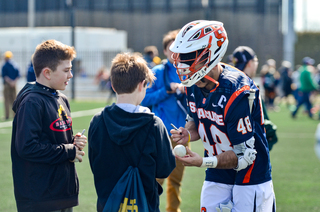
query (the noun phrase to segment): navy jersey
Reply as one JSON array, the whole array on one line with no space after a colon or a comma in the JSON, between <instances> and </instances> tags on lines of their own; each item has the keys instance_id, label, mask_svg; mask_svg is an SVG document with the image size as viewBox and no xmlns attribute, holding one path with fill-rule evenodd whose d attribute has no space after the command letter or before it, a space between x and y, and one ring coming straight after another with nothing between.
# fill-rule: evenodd
<instances>
[{"instance_id":1,"label":"navy jersey","mask_svg":"<svg viewBox=\"0 0 320 212\"><path fill-rule=\"evenodd\" d=\"M249 140L253 135L255 139L255 148L257 151L257 156L255 162L250 166L245 169L238 172L232 169L220 169L208 168L206 171L206 180L211 181L228 184L246 185L259 184L271 180L271 167L269 157L269 153L267 141L265 136L264 123L264 119L261 104L259 97L259 90L252 80L242 72L231 66L221 63L223 70L218 80L219 86L214 88L210 91L205 91L199 88L195 85L191 87L187 88L187 96L189 109L189 114L194 120L205 149L205 157L217 155L223 152L233 149L233 146ZM251 88L256 91L251 114L248 99Z\"/></svg>"}]
</instances>

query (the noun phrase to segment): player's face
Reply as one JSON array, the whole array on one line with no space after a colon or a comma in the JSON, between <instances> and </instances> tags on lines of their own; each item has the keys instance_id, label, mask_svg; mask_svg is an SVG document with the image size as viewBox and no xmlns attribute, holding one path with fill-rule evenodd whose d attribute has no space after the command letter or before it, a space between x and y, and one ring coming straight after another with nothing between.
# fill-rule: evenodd
<instances>
[{"instance_id":1,"label":"player's face","mask_svg":"<svg viewBox=\"0 0 320 212\"><path fill-rule=\"evenodd\" d=\"M71 60L63 60L62 62L61 60L55 71L49 70L51 71L50 76L51 76L50 83L50 87L56 90L65 90L66 86L67 86L69 81L73 76L71 69L72 67Z\"/></svg>"},{"instance_id":2,"label":"player's face","mask_svg":"<svg viewBox=\"0 0 320 212\"><path fill-rule=\"evenodd\" d=\"M207 86L210 81L204 78L203 78L196 83L194 84L200 88L203 88ZM197 70L203 66L205 64L203 63L199 64L198 63L195 67L195 70Z\"/></svg>"}]
</instances>

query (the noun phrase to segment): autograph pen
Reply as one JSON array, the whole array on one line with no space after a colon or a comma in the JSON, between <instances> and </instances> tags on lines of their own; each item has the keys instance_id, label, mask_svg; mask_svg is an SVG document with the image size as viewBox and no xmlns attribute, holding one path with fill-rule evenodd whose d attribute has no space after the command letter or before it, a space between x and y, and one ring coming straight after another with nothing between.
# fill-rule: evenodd
<instances>
[{"instance_id":1,"label":"autograph pen","mask_svg":"<svg viewBox=\"0 0 320 212\"><path fill-rule=\"evenodd\" d=\"M171 125L174 129L178 131L179 130L175 125L171 123ZM181 135L182 135L182 132L178 133Z\"/></svg>"},{"instance_id":2,"label":"autograph pen","mask_svg":"<svg viewBox=\"0 0 320 212\"><path fill-rule=\"evenodd\" d=\"M83 129L82 134L81 132L81 136L84 135L84 134L86 130L87 129Z\"/></svg>"}]
</instances>

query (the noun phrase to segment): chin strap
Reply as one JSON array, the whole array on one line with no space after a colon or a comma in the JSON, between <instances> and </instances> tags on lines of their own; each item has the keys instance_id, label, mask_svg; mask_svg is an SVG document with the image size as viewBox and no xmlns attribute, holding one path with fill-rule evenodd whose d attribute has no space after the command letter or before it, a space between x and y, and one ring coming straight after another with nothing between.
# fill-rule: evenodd
<instances>
[{"instance_id":1,"label":"chin strap","mask_svg":"<svg viewBox=\"0 0 320 212\"><path fill-rule=\"evenodd\" d=\"M214 89L209 92L211 92L215 91L219 85L219 82L215 80L207 75L206 75L203 77L211 81L216 84L215 88Z\"/></svg>"}]
</instances>

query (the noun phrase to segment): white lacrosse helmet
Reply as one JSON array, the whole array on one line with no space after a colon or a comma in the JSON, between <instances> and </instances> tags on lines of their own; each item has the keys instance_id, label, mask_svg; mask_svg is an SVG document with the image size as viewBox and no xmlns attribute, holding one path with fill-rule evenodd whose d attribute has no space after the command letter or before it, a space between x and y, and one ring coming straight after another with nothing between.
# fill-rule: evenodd
<instances>
[{"instance_id":1,"label":"white lacrosse helmet","mask_svg":"<svg viewBox=\"0 0 320 212\"><path fill-rule=\"evenodd\" d=\"M192 86L204 77L218 84L216 81L207 75L213 67L214 67L218 64L226 52L228 44L228 38L222 22L215 21L197 20L198 21L193 21L185 25L179 32L174 42L171 44L170 49L173 53L172 57L174 60L174 65L177 69L177 74L178 74L182 84L188 87ZM205 64L196 70L195 65L203 63Z\"/></svg>"}]
</instances>

